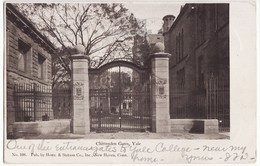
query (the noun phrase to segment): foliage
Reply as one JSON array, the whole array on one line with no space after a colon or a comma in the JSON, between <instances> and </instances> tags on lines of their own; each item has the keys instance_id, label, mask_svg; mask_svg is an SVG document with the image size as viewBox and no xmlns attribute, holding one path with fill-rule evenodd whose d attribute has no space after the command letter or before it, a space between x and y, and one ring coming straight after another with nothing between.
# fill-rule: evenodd
<instances>
[{"instance_id":1,"label":"foliage","mask_svg":"<svg viewBox=\"0 0 260 166\"><path fill-rule=\"evenodd\" d=\"M120 74L120 79L119 76L119 72L112 72L111 75L111 84L112 90L110 91L114 92L118 92L127 90L131 90L132 83L131 79L131 75L129 73L121 71ZM119 89L120 88L122 89Z\"/></svg>"},{"instance_id":2,"label":"foliage","mask_svg":"<svg viewBox=\"0 0 260 166\"><path fill-rule=\"evenodd\" d=\"M136 19L122 4L113 3L111 4L93 3L71 4L73 3L65 4L61 4L31 3L21 3L16 4L17 8L33 22L34 22L36 27L45 35L59 48L53 58L53 63L52 67L53 73L53 84L69 81L71 72L70 69L70 62L69 57L73 51L73 46L81 44L85 47L85 54L89 55L92 62L90 67L98 67L108 61L109 57L117 52L118 44L129 54L131 50L131 43L133 35L140 33L140 34L144 33L142 29L144 24Z\"/></svg>"},{"instance_id":3,"label":"foliage","mask_svg":"<svg viewBox=\"0 0 260 166\"><path fill-rule=\"evenodd\" d=\"M133 83L131 79L132 74L126 71L121 71L120 74L120 79L119 76L119 71L116 69L120 69L116 67L117 68L112 68L112 70L107 70L103 72L99 75L95 74L90 74L89 77L91 81L90 82L90 89L109 89L113 92L118 92L122 90L123 91L127 90L131 90L131 88L133 85ZM118 88L121 87L121 89Z\"/></svg>"},{"instance_id":4,"label":"foliage","mask_svg":"<svg viewBox=\"0 0 260 166\"><path fill-rule=\"evenodd\" d=\"M134 38L134 44L133 51L132 51L135 58L133 59L137 62L135 63L139 63L139 65L144 65L144 64L147 60L149 54L151 54L151 48L149 44L148 45L147 34L142 35L138 35L138 33Z\"/></svg>"}]
</instances>

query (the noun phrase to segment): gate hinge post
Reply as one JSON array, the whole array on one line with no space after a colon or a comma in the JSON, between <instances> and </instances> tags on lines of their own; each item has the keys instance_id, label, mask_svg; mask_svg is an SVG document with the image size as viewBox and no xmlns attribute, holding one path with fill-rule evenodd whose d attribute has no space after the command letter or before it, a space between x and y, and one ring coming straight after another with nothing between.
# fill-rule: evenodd
<instances>
[{"instance_id":1,"label":"gate hinge post","mask_svg":"<svg viewBox=\"0 0 260 166\"><path fill-rule=\"evenodd\" d=\"M72 87L73 85L72 94L72 100L73 120L73 133L78 134L86 134L90 132L90 120L89 99L89 79L88 74L89 56L84 54L85 48L81 45L77 45L76 47L75 45L76 54L75 54L70 57L72 64L71 66L72 70Z\"/></svg>"},{"instance_id":2,"label":"gate hinge post","mask_svg":"<svg viewBox=\"0 0 260 166\"><path fill-rule=\"evenodd\" d=\"M150 54L151 68L151 112L152 128L152 132L160 133L164 133L170 132L171 128L170 119L169 96L169 57L172 55L168 53L164 53L164 47L163 43L156 43L154 47L156 48L156 52L151 55Z\"/></svg>"}]
</instances>

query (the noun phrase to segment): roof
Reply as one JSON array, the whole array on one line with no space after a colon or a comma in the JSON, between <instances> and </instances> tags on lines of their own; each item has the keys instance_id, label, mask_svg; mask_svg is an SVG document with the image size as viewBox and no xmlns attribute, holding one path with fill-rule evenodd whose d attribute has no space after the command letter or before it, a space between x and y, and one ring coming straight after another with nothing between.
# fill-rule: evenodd
<instances>
[{"instance_id":1,"label":"roof","mask_svg":"<svg viewBox=\"0 0 260 166\"><path fill-rule=\"evenodd\" d=\"M164 15L163 20L169 17L171 17L175 18L175 16L170 14L165 16Z\"/></svg>"},{"instance_id":2,"label":"roof","mask_svg":"<svg viewBox=\"0 0 260 166\"><path fill-rule=\"evenodd\" d=\"M56 48L49 40L48 38L39 32L39 30L35 27L31 21L30 21L22 14L10 3L6 3L6 17L14 23L15 23L17 27L24 31L27 35L34 39L40 46L45 48L48 52L53 53L55 52Z\"/></svg>"},{"instance_id":3,"label":"roof","mask_svg":"<svg viewBox=\"0 0 260 166\"><path fill-rule=\"evenodd\" d=\"M164 38L162 34L149 34L148 33L147 38L149 44L154 44L160 42L164 42Z\"/></svg>"},{"instance_id":4,"label":"roof","mask_svg":"<svg viewBox=\"0 0 260 166\"><path fill-rule=\"evenodd\" d=\"M188 9L190 5L194 5L192 4L185 4L184 7L183 6L179 14L175 20L174 21L170 28L167 32L164 32L164 34L166 34L172 31L174 27L178 24L179 20L181 19L184 14ZM165 16L166 17L169 15Z\"/></svg>"}]
</instances>

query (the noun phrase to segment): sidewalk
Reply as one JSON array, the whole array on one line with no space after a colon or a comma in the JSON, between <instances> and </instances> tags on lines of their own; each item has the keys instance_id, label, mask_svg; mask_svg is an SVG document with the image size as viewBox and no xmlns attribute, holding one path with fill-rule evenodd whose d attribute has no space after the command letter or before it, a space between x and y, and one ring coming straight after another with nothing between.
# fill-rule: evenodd
<instances>
[{"instance_id":1,"label":"sidewalk","mask_svg":"<svg viewBox=\"0 0 260 166\"><path fill-rule=\"evenodd\" d=\"M56 134L48 135L30 136L26 136L22 138L18 138L21 139L182 139L186 140L195 139L230 139L229 133L209 134L201 134L181 133L160 133L140 132L126 132L106 133L98 133L92 132L86 135L78 135L69 133L67 134Z\"/></svg>"}]
</instances>

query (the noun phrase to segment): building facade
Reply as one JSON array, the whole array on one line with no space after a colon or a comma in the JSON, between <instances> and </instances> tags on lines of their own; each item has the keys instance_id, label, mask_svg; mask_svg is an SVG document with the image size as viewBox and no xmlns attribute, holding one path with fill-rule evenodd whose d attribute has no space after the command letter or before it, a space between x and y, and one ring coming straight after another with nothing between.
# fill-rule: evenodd
<instances>
[{"instance_id":1,"label":"building facade","mask_svg":"<svg viewBox=\"0 0 260 166\"><path fill-rule=\"evenodd\" d=\"M172 55L170 59L170 114L172 119L193 118L214 118L219 120L220 126L229 128L229 51L229 4L186 4L181 9L180 13L176 18L172 15L168 15L163 18L164 23L163 28L163 32L165 47L165 52L169 53Z\"/></svg>"},{"instance_id":2,"label":"building facade","mask_svg":"<svg viewBox=\"0 0 260 166\"><path fill-rule=\"evenodd\" d=\"M37 30L29 20L18 11L14 5L10 4L6 4L6 71L6 75L7 109L7 126L11 131L12 124L17 121L31 121L42 120L42 116L46 115L50 118L53 118L53 113L49 112L45 112L46 108L51 109L52 102L51 97L47 97L43 100L41 97L35 98L31 97L40 94L36 92L47 91L51 93L52 75L52 56L55 51L55 48L51 42ZM39 112L35 112L37 106Z\"/></svg>"}]
</instances>

